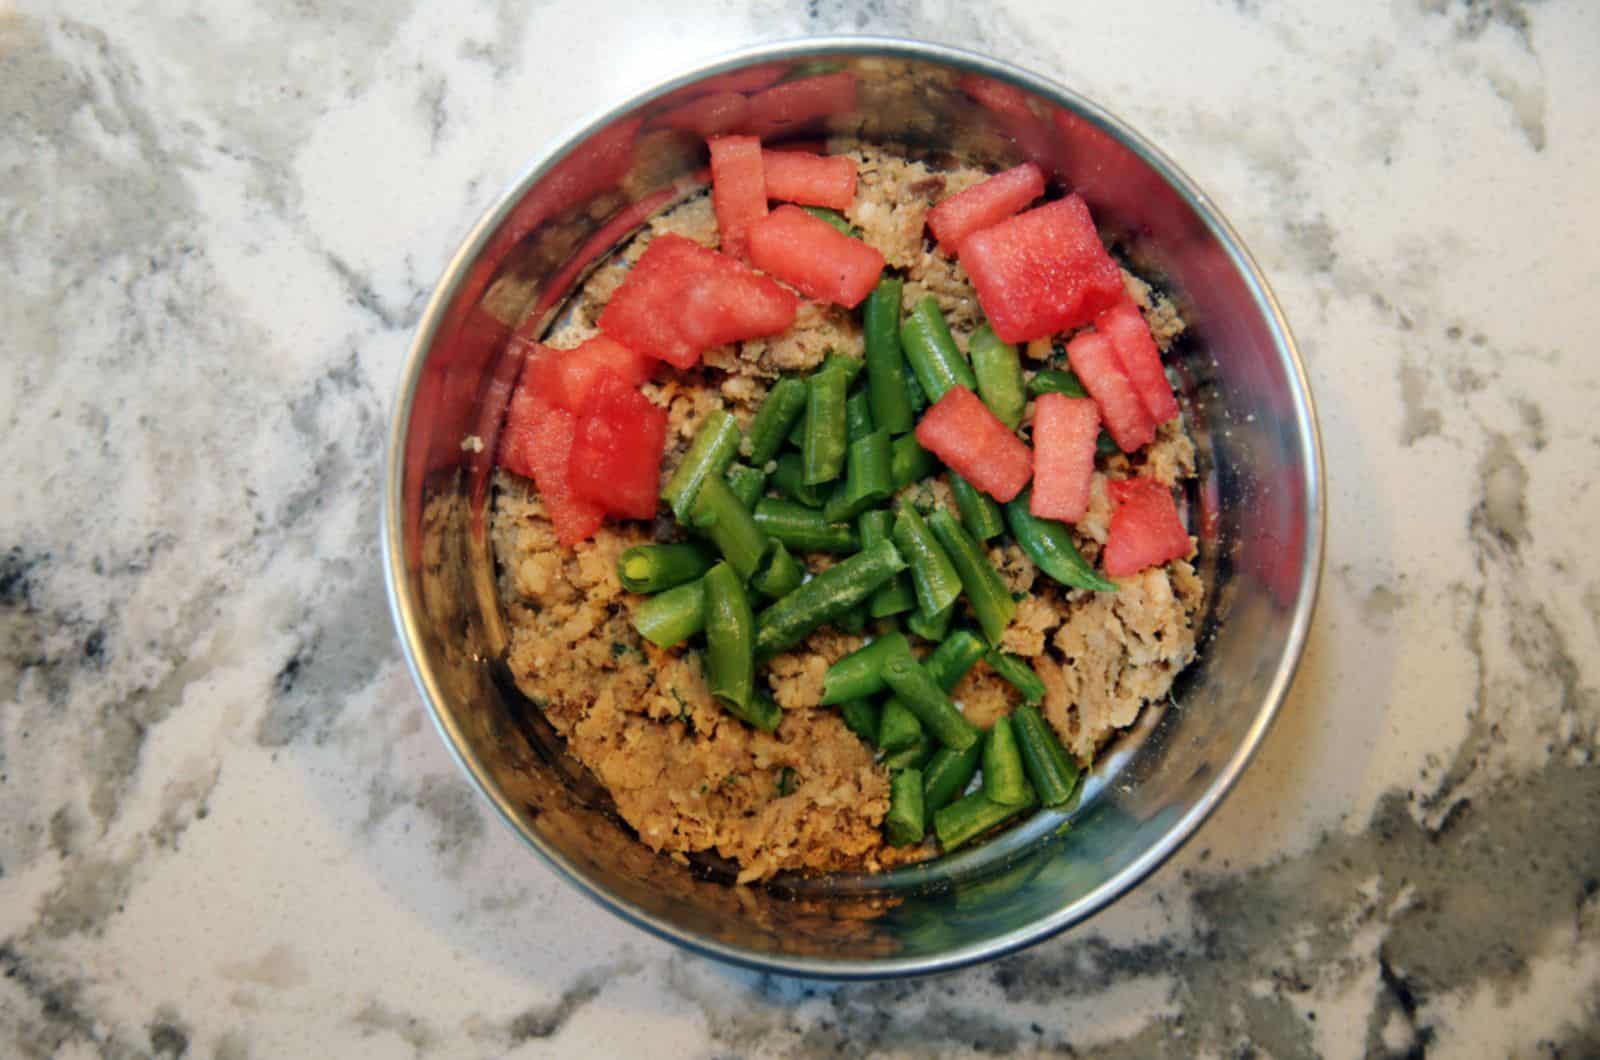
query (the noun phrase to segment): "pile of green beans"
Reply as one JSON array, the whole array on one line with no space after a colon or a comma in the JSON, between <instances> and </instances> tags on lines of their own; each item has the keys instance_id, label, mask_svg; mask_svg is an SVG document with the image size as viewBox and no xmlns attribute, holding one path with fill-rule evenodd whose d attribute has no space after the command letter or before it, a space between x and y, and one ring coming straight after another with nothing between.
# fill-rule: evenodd
<instances>
[{"instance_id":1,"label":"pile of green beans","mask_svg":"<svg viewBox=\"0 0 1600 1060\"><path fill-rule=\"evenodd\" d=\"M826 669L820 701L876 752L891 781L884 838L897 847L935 838L949 852L1039 805L1067 805L1078 781L1078 765L1040 713L1048 688L1025 659L999 649L1017 605L988 556L993 545L1015 542L1045 576L1071 588L1101 592L1117 589L1078 553L1068 527L1030 514L1027 491L1003 506L942 465L913 436L919 412L956 385L972 388L1001 421L1014 428L1023 422L1029 397L1044 393L1084 394L1072 373L1048 368L1025 376L1017 349L981 325L961 347L931 295L902 315L903 280L886 276L862 305L863 357L831 352L813 372L776 379L746 428L726 409L707 413L661 490L683 539L630 547L618 558L617 578L631 592L646 594L633 609L634 628L654 648L673 651L703 637L700 659L710 694L733 718L771 733L784 721L765 674L765 663L825 626L866 640ZM951 692L979 660L1016 691L1013 712L981 730L964 714ZM956 513L939 506L926 481L943 473Z\"/></svg>"}]
</instances>

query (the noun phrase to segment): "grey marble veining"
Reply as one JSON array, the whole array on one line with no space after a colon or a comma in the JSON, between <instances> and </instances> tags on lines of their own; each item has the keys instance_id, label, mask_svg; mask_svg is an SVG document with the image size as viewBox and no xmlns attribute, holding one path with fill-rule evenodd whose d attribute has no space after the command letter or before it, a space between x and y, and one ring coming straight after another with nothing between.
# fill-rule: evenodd
<instances>
[{"instance_id":1,"label":"grey marble veining","mask_svg":"<svg viewBox=\"0 0 1600 1060\"><path fill-rule=\"evenodd\" d=\"M1600 378L1587 336L1600 277L1600 16L1583 3L1502 0L1128 5L712 2L645 14L619 3L329 3L0 6L0 499L0 1053L31 1056L502 1056L637 1051L690 1056L1069 1052L1097 1056L1600 1055L1600 669L1600 578L1592 556L1600 435L1592 409ZM532 858L474 800L430 728L400 663L383 603L375 537L384 419L411 325L455 242L532 152L591 112L701 57L759 39L838 30L909 34L985 50L1058 78L1109 105L1178 159L1235 222L1271 277L1305 352L1329 452L1330 545L1323 603L1291 702L1239 789L1190 846L1134 894L1080 930L1002 962L927 981L842 986L761 977L682 955L593 908Z\"/></svg>"}]
</instances>

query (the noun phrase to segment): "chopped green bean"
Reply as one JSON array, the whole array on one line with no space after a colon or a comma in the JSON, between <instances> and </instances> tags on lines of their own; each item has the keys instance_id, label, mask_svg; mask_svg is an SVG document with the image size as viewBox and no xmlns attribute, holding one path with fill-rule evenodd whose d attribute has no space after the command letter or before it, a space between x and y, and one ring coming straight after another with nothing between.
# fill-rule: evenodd
<instances>
[{"instance_id":1,"label":"chopped green bean","mask_svg":"<svg viewBox=\"0 0 1600 1060\"><path fill-rule=\"evenodd\" d=\"M934 814L963 793L977 771L983 750L983 742L977 742L963 751L945 747L938 750L923 770L924 802L926 823L931 826Z\"/></svg>"},{"instance_id":2,"label":"chopped green bean","mask_svg":"<svg viewBox=\"0 0 1600 1060\"><path fill-rule=\"evenodd\" d=\"M819 508L823 502L821 491L815 486L805 484L803 478L803 463L800 453L786 452L777 459L775 468L770 477L771 484L780 494L795 502L811 508Z\"/></svg>"},{"instance_id":3,"label":"chopped green bean","mask_svg":"<svg viewBox=\"0 0 1600 1060\"><path fill-rule=\"evenodd\" d=\"M988 541L1004 532L1005 522L1000 505L990 497L975 488L964 478L952 470L948 474L948 483L961 517L962 524L977 541Z\"/></svg>"},{"instance_id":4,"label":"chopped green bean","mask_svg":"<svg viewBox=\"0 0 1600 1060\"><path fill-rule=\"evenodd\" d=\"M985 661L992 670L1022 693L1025 703L1036 704L1043 699L1046 690L1042 681L1028 663L1021 657L991 649L985 655Z\"/></svg>"},{"instance_id":5,"label":"chopped green bean","mask_svg":"<svg viewBox=\"0 0 1600 1060\"><path fill-rule=\"evenodd\" d=\"M846 401L846 431L848 441L853 442L872 433L874 426L870 405L870 399L867 391L861 390L849 396Z\"/></svg>"},{"instance_id":6,"label":"chopped green bean","mask_svg":"<svg viewBox=\"0 0 1600 1060\"><path fill-rule=\"evenodd\" d=\"M830 369L841 370L846 373L847 385L853 384L855 380L865 368L865 359L834 352L827 355L817 371L821 371Z\"/></svg>"},{"instance_id":7,"label":"chopped green bean","mask_svg":"<svg viewBox=\"0 0 1600 1060\"><path fill-rule=\"evenodd\" d=\"M910 568L910 575L918 601L919 613L929 619L950 608L961 592L961 584L957 570L924 520L911 504L903 498L898 507L892 530L893 539Z\"/></svg>"},{"instance_id":8,"label":"chopped green bean","mask_svg":"<svg viewBox=\"0 0 1600 1060\"><path fill-rule=\"evenodd\" d=\"M843 215L835 210L823 207L813 206L805 206L801 208L806 212L824 221L841 233L852 238L858 237L859 233Z\"/></svg>"},{"instance_id":9,"label":"chopped green bean","mask_svg":"<svg viewBox=\"0 0 1600 1060\"><path fill-rule=\"evenodd\" d=\"M753 636L754 617L741 578L728 563L715 564L705 576L707 663L709 689L718 699L746 709L750 705L754 687Z\"/></svg>"},{"instance_id":10,"label":"chopped green bean","mask_svg":"<svg viewBox=\"0 0 1600 1060\"><path fill-rule=\"evenodd\" d=\"M941 508L932 513L928 521L928 526L945 550L959 575L962 589L985 636L991 646L998 646L1005 629L1015 614L1016 605L999 574L990 563L984 551L947 511Z\"/></svg>"},{"instance_id":11,"label":"chopped green bean","mask_svg":"<svg viewBox=\"0 0 1600 1060\"><path fill-rule=\"evenodd\" d=\"M875 592L869 602L869 613L876 618L883 618L912 610L916 607L916 598L909 578L903 573L897 575L888 583ZM892 534L893 514L884 509L872 509L861 513L858 519L858 531L863 547L869 547L881 540L891 540Z\"/></svg>"},{"instance_id":12,"label":"chopped green bean","mask_svg":"<svg viewBox=\"0 0 1600 1060\"><path fill-rule=\"evenodd\" d=\"M907 769L923 769L938 748L938 743L925 735L911 746L898 751L887 753L881 760L881 765L892 775Z\"/></svg>"},{"instance_id":13,"label":"chopped green bean","mask_svg":"<svg viewBox=\"0 0 1600 1060\"><path fill-rule=\"evenodd\" d=\"M904 354L921 389L930 402L936 402L953 386L960 385L976 391L977 381L970 366L955 342L936 299L930 295L921 299L901 324L900 337Z\"/></svg>"},{"instance_id":14,"label":"chopped green bean","mask_svg":"<svg viewBox=\"0 0 1600 1060\"><path fill-rule=\"evenodd\" d=\"M1000 340L986 322L974 332L969 343L972 365L977 384L976 390L985 405L1010 429L1014 430L1021 421L1026 399L1020 360L1016 346Z\"/></svg>"},{"instance_id":15,"label":"chopped green bean","mask_svg":"<svg viewBox=\"0 0 1600 1060\"><path fill-rule=\"evenodd\" d=\"M923 727L917 716L906 708L902 702L895 698L890 698L884 705L880 715L877 744L886 753L902 750L923 740Z\"/></svg>"},{"instance_id":16,"label":"chopped green bean","mask_svg":"<svg viewBox=\"0 0 1600 1060\"><path fill-rule=\"evenodd\" d=\"M644 593L656 593L691 581L701 576L711 567L713 559L702 546L691 543L676 544L655 544L636 546L625 550L619 558L617 566L618 576L624 587L633 592Z\"/></svg>"},{"instance_id":17,"label":"chopped green bean","mask_svg":"<svg viewBox=\"0 0 1600 1060\"><path fill-rule=\"evenodd\" d=\"M891 439L887 431L877 431L850 442L847 452L847 475L823 506L824 517L831 522L851 520L863 511L888 499L893 494L891 451Z\"/></svg>"},{"instance_id":18,"label":"chopped green bean","mask_svg":"<svg viewBox=\"0 0 1600 1060\"><path fill-rule=\"evenodd\" d=\"M876 695L886 687L882 675L882 669L887 660L900 653L909 653L909 644L903 634L893 633L876 639L833 663L825 673L821 704L828 705Z\"/></svg>"},{"instance_id":19,"label":"chopped green bean","mask_svg":"<svg viewBox=\"0 0 1600 1060\"><path fill-rule=\"evenodd\" d=\"M846 396L849 380L845 371L829 363L808 379L808 397L802 451L803 482L809 486L825 483L837 478L844 468L847 447Z\"/></svg>"},{"instance_id":20,"label":"chopped green bean","mask_svg":"<svg viewBox=\"0 0 1600 1060\"><path fill-rule=\"evenodd\" d=\"M782 377L771 387L743 442L742 451L755 467L760 468L777 456L790 430L803 419L808 389L805 381L795 377Z\"/></svg>"},{"instance_id":21,"label":"chopped green bean","mask_svg":"<svg viewBox=\"0 0 1600 1060\"><path fill-rule=\"evenodd\" d=\"M922 772L914 768L907 768L896 774L891 779L889 808L884 820L885 837L892 846L905 846L921 842L925 833L925 815Z\"/></svg>"},{"instance_id":22,"label":"chopped green bean","mask_svg":"<svg viewBox=\"0 0 1600 1060\"><path fill-rule=\"evenodd\" d=\"M946 853L956 850L972 839L1009 820L1036 804L1036 797L1029 788L1026 801L1022 805L1009 806L993 802L979 790L942 808L934 814L934 831Z\"/></svg>"},{"instance_id":23,"label":"chopped green bean","mask_svg":"<svg viewBox=\"0 0 1600 1060\"><path fill-rule=\"evenodd\" d=\"M1018 746L1025 772L1043 804L1052 808L1069 802L1080 772L1077 764L1061 745L1054 732L1035 707L1023 704L1014 711L1012 717Z\"/></svg>"},{"instance_id":24,"label":"chopped green bean","mask_svg":"<svg viewBox=\"0 0 1600 1060\"><path fill-rule=\"evenodd\" d=\"M768 657L797 643L815 628L829 622L868 599L872 592L905 567L905 561L890 542L882 542L838 562L770 605L757 617L756 652L759 657Z\"/></svg>"},{"instance_id":25,"label":"chopped green bean","mask_svg":"<svg viewBox=\"0 0 1600 1060\"><path fill-rule=\"evenodd\" d=\"M1020 805L1027 800L1028 785L1024 776L1023 765L1010 719L1004 715L996 719L984 740L982 790L991 801L1010 806Z\"/></svg>"},{"instance_id":26,"label":"chopped green bean","mask_svg":"<svg viewBox=\"0 0 1600 1060\"><path fill-rule=\"evenodd\" d=\"M637 633L661 649L671 648L704 629L706 618L706 597L703 579L698 579L657 594L644 601L634 612L633 623Z\"/></svg>"},{"instance_id":27,"label":"chopped green bean","mask_svg":"<svg viewBox=\"0 0 1600 1060\"><path fill-rule=\"evenodd\" d=\"M1025 490L1005 505L1005 514L1014 538L1021 549L1047 576L1066 586L1104 592L1117 592L1117 585L1099 574L1080 554L1067 527L1058 521L1036 517L1029 510L1031 490Z\"/></svg>"},{"instance_id":28,"label":"chopped green bean","mask_svg":"<svg viewBox=\"0 0 1600 1060\"><path fill-rule=\"evenodd\" d=\"M721 478L739 451L741 439L738 424L731 414L721 409L715 409L707 416L678 466L661 491L661 496L671 507L678 522L687 526L698 493L703 483L711 478Z\"/></svg>"},{"instance_id":29,"label":"chopped green bean","mask_svg":"<svg viewBox=\"0 0 1600 1060\"><path fill-rule=\"evenodd\" d=\"M750 702L746 707L726 701L722 703L723 708L731 715L759 730L770 733L776 731L782 719L782 710L764 688L757 687L753 692Z\"/></svg>"},{"instance_id":30,"label":"chopped green bean","mask_svg":"<svg viewBox=\"0 0 1600 1060\"><path fill-rule=\"evenodd\" d=\"M833 620L834 626L840 631L847 634L858 635L865 631L869 616L865 605L858 605L847 610Z\"/></svg>"},{"instance_id":31,"label":"chopped green bean","mask_svg":"<svg viewBox=\"0 0 1600 1060\"><path fill-rule=\"evenodd\" d=\"M948 633L953 620L955 609L953 605L929 617L919 609L906 616L905 623L907 631L927 640L935 642L943 640Z\"/></svg>"},{"instance_id":32,"label":"chopped green bean","mask_svg":"<svg viewBox=\"0 0 1600 1060\"><path fill-rule=\"evenodd\" d=\"M750 510L743 505L720 475L703 482L698 489L692 519L694 527L706 533L742 579L747 579L755 573L769 545L767 536L756 522Z\"/></svg>"},{"instance_id":33,"label":"chopped green bean","mask_svg":"<svg viewBox=\"0 0 1600 1060\"><path fill-rule=\"evenodd\" d=\"M969 747L979 739L979 731L955 706L948 695L922 665L909 655L898 655L886 661L882 674L899 701L914 714L940 743L960 750Z\"/></svg>"},{"instance_id":34,"label":"chopped green bean","mask_svg":"<svg viewBox=\"0 0 1600 1060\"><path fill-rule=\"evenodd\" d=\"M874 423L879 428L897 435L911 431L915 425L906 367L899 337L900 315L903 280L885 276L864 303L863 322L868 390Z\"/></svg>"},{"instance_id":35,"label":"chopped green bean","mask_svg":"<svg viewBox=\"0 0 1600 1060\"><path fill-rule=\"evenodd\" d=\"M740 463L733 463L723 476L734 494L747 509L753 508L764 492L768 475L764 472Z\"/></svg>"},{"instance_id":36,"label":"chopped green bean","mask_svg":"<svg viewBox=\"0 0 1600 1060\"><path fill-rule=\"evenodd\" d=\"M794 590L804 581L805 569L793 556L782 542L775 541L757 572L752 578L752 586L765 597L776 599Z\"/></svg>"},{"instance_id":37,"label":"chopped green bean","mask_svg":"<svg viewBox=\"0 0 1600 1060\"><path fill-rule=\"evenodd\" d=\"M881 708L868 700L853 700L840 705L841 718L849 729L870 746L876 745L880 724Z\"/></svg>"},{"instance_id":38,"label":"chopped green bean","mask_svg":"<svg viewBox=\"0 0 1600 1060\"><path fill-rule=\"evenodd\" d=\"M821 551L837 553L853 552L859 548L860 542L853 528L846 522L831 522L825 518L824 513L789 500L764 498L757 503L753 515L755 524L769 537L784 544L794 551L805 552Z\"/></svg>"},{"instance_id":39,"label":"chopped green bean","mask_svg":"<svg viewBox=\"0 0 1600 1060\"><path fill-rule=\"evenodd\" d=\"M894 489L899 490L932 474L938 467L938 460L920 445L913 434L907 434L895 439L891 447L891 476Z\"/></svg>"},{"instance_id":40,"label":"chopped green bean","mask_svg":"<svg viewBox=\"0 0 1600 1060\"><path fill-rule=\"evenodd\" d=\"M1029 395L1038 396L1047 393L1060 393L1071 397L1084 398L1089 396L1075 374L1069 370L1046 369L1038 371L1028 382L1026 388Z\"/></svg>"},{"instance_id":41,"label":"chopped green bean","mask_svg":"<svg viewBox=\"0 0 1600 1060\"><path fill-rule=\"evenodd\" d=\"M983 641L969 630L960 629L943 638L934 650L921 663L945 691L951 691L955 687L987 649Z\"/></svg>"}]
</instances>

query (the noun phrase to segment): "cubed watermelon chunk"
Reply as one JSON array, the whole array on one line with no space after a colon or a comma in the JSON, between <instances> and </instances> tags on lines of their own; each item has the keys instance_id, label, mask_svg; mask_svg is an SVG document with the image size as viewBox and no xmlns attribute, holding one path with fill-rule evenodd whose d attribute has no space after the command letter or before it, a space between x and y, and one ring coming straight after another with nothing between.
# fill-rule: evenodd
<instances>
[{"instance_id":1,"label":"cubed watermelon chunk","mask_svg":"<svg viewBox=\"0 0 1600 1060\"><path fill-rule=\"evenodd\" d=\"M590 390L602 372L611 372L633 387L651 378L656 362L601 334L569 350L559 350L539 345L529 367L534 385L552 404L571 412L581 411Z\"/></svg>"},{"instance_id":2,"label":"cubed watermelon chunk","mask_svg":"<svg viewBox=\"0 0 1600 1060\"><path fill-rule=\"evenodd\" d=\"M1032 429L1033 453L1033 483L1029 507L1032 515L1073 523L1082 519L1088 509L1100 418L1094 401L1086 398L1074 398L1058 393L1044 393L1036 401Z\"/></svg>"},{"instance_id":3,"label":"cubed watermelon chunk","mask_svg":"<svg viewBox=\"0 0 1600 1060\"><path fill-rule=\"evenodd\" d=\"M769 141L808 128L822 119L853 110L856 102L856 78L854 72L842 71L780 83L751 96L746 131Z\"/></svg>"},{"instance_id":4,"label":"cubed watermelon chunk","mask_svg":"<svg viewBox=\"0 0 1600 1060\"><path fill-rule=\"evenodd\" d=\"M676 234L664 234L654 239L607 304L598 321L601 331L631 349L685 369L693 367L703 350L727 343L777 334L793 324L799 300L779 284L723 254L708 249Z\"/></svg>"},{"instance_id":5,"label":"cubed watermelon chunk","mask_svg":"<svg viewBox=\"0 0 1600 1060\"><path fill-rule=\"evenodd\" d=\"M1190 539L1179 518L1171 490L1149 478L1137 477L1108 483L1108 490L1114 505L1102 560L1106 574L1113 577L1123 577L1189 555L1191 548Z\"/></svg>"},{"instance_id":6,"label":"cubed watermelon chunk","mask_svg":"<svg viewBox=\"0 0 1600 1060\"><path fill-rule=\"evenodd\" d=\"M1088 323L1099 312L1113 304L1125 294L1120 270L1102 244L1086 206L1078 196L1070 195L966 236L958 254L972 281L980 304L996 334L1006 342L1028 342Z\"/></svg>"},{"instance_id":7,"label":"cubed watermelon chunk","mask_svg":"<svg viewBox=\"0 0 1600 1060\"><path fill-rule=\"evenodd\" d=\"M867 243L844 234L822 220L791 204L778 207L750 231L750 255L753 265L789 283L811 298L851 307L860 303L875 287L885 263L882 253Z\"/></svg>"},{"instance_id":8,"label":"cubed watermelon chunk","mask_svg":"<svg viewBox=\"0 0 1600 1060\"><path fill-rule=\"evenodd\" d=\"M712 92L661 113L656 120L659 124L707 138L737 131L746 122L748 111L748 98L740 92Z\"/></svg>"},{"instance_id":9,"label":"cubed watermelon chunk","mask_svg":"<svg viewBox=\"0 0 1600 1060\"><path fill-rule=\"evenodd\" d=\"M1138 393L1147 412L1156 424L1164 423L1179 416L1179 407L1163 369L1160 354L1148 325L1136 305L1130 300L1125 299L1115 306L1100 313L1095 322L1095 330L1108 338L1126 375Z\"/></svg>"},{"instance_id":10,"label":"cubed watermelon chunk","mask_svg":"<svg viewBox=\"0 0 1600 1060\"><path fill-rule=\"evenodd\" d=\"M1070 339L1067 348L1069 363L1095 402L1111 437L1124 452L1132 452L1154 440L1156 427L1133 384L1124 372L1109 339L1100 332L1083 332Z\"/></svg>"},{"instance_id":11,"label":"cubed watermelon chunk","mask_svg":"<svg viewBox=\"0 0 1600 1060\"><path fill-rule=\"evenodd\" d=\"M857 171L855 161L847 156L830 156L795 150L767 150L762 153L766 192L769 199L844 210L853 202L857 184Z\"/></svg>"},{"instance_id":12,"label":"cubed watermelon chunk","mask_svg":"<svg viewBox=\"0 0 1600 1060\"><path fill-rule=\"evenodd\" d=\"M712 179L712 198L723 251L739 257L747 257L749 229L767 214L767 199L760 139L748 136L723 136L708 141Z\"/></svg>"},{"instance_id":13,"label":"cubed watermelon chunk","mask_svg":"<svg viewBox=\"0 0 1600 1060\"><path fill-rule=\"evenodd\" d=\"M603 521L605 507L577 495L572 489L568 471L575 435L577 416L543 399L529 380L525 370L523 380L512 397L500 438L499 462L502 467L533 480L561 545L569 547L593 536Z\"/></svg>"},{"instance_id":14,"label":"cubed watermelon chunk","mask_svg":"<svg viewBox=\"0 0 1600 1060\"><path fill-rule=\"evenodd\" d=\"M648 519L655 515L667 423L667 411L652 404L643 394L611 371L601 371L591 388L578 418L568 464L568 476L575 494L602 507L609 513L629 518Z\"/></svg>"},{"instance_id":15,"label":"cubed watermelon chunk","mask_svg":"<svg viewBox=\"0 0 1600 1060\"><path fill-rule=\"evenodd\" d=\"M1045 181L1043 171L1034 163L1026 163L991 177L938 203L927 213L927 224L942 249L953 255L967 235L1000 222L1013 215L1044 193Z\"/></svg>"},{"instance_id":16,"label":"cubed watermelon chunk","mask_svg":"<svg viewBox=\"0 0 1600 1060\"><path fill-rule=\"evenodd\" d=\"M1033 458L1027 446L968 388L958 385L950 388L941 399L925 412L915 431L917 441L976 488L1002 503L1012 500L1027 484L1033 469Z\"/></svg>"}]
</instances>

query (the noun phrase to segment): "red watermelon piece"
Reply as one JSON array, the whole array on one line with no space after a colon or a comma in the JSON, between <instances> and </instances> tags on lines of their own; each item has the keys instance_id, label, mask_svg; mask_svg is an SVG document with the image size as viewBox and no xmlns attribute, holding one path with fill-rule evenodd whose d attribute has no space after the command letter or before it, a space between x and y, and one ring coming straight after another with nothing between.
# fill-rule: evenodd
<instances>
[{"instance_id":1,"label":"red watermelon piece","mask_svg":"<svg viewBox=\"0 0 1600 1060\"><path fill-rule=\"evenodd\" d=\"M1034 163L1026 163L995 175L974 186L941 201L928 212L927 224L942 249L953 255L967 235L1000 222L1013 215L1044 193L1045 181L1043 171Z\"/></svg>"},{"instance_id":2,"label":"red watermelon piece","mask_svg":"<svg viewBox=\"0 0 1600 1060\"><path fill-rule=\"evenodd\" d=\"M760 139L748 136L723 136L708 141L712 179L712 198L723 251L739 257L746 257L750 227L767 215L767 199Z\"/></svg>"},{"instance_id":3,"label":"red watermelon piece","mask_svg":"<svg viewBox=\"0 0 1600 1060\"><path fill-rule=\"evenodd\" d=\"M846 209L854 199L857 183L857 170L854 160L845 156L830 156L798 150L768 151L762 153L767 198L840 210Z\"/></svg>"},{"instance_id":4,"label":"red watermelon piece","mask_svg":"<svg viewBox=\"0 0 1600 1060\"><path fill-rule=\"evenodd\" d=\"M1108 490L1114 505L1102 561L1106 574L1113 577L1123 577L1188 555L1192 547L1190 539L1179 518L1171 490L1154 480L1137 477L1108 483Z\"/></svg>"},{"instance_id":5,"label":"red watermelon piece","mask_svg":"<svg viewBox=\"0 0 1600 1060\"><path fill-rule=\"evenodd\" d=\"M1131 300L1125 300L1100 313L1095 322L1095 329L1109 339L1124 372L1137 391L1146 410L1156 424L1164 423L1179 416L1179 407L1163 369L1160 354L1148 325L1138 308Z\"/></svg>"},{"instance_id":6,"label":"red watermelon piece","mask_svg":"<svg viewBox=\"0 0 1600 1060\"><path fill-rule=\"evenodd\" d=\"M793 205L784 205L773 211L751 230L749 247L752 264L794 286L809 297L854 308L874 289L885 263L881 252L862 241L841 233L830 224Z\"/></svg>"},{"instance_id":7,"label":"red watermelon piece","mask_svg":"<svg viewBox=\"0 0 1600 1060\"><path fill-rule=\"evenodd\" d=\"M1082 519L1088 509L1100 418L1094 400L1047 392L1037 398L1032 427L1033 455L1033 483L1029 506L1032 515L1073 523Z\"/></svg>"},{"instance_id":8,"label":"red watermelon piece","mask_svg":"<svg viewBox=\"0 0 1600 1060\"><path fill-rule=\"evenodd\" d=\"M504 468L534 481L561 545L569 547L594 535L604 519L604 507L574 494L568 476L569 462L575 436L576 416L544 400L530 383L526 372L512 399L499 442L499 463Z\"/></svg>"},{"instance_id":9,"label":"red watermelon piece","mask_svg":"<svg viewBox=\"0 0 1600 1060\"><path fill-rule=\"evenodd\" d=\"M924 415L915 430L916 441L977 488L1002 503L1012 500L1026 485L1033 471L1033 458L1027 446L968 388L959 385L951 387Z\"/></svg>"},{"instance_id":10,"label":"red watermelon piece","mask_svg":"<svg viewBox=\"0 0 1600 1060\"><path fill-rule=\"evenodd\" d=\"M1138 392L1123 370L1109 339L1099 332L1083 332L1071 339L1067 346L1069 364L1097 405L1108 432L1123 452L1132 452L1154 440L1156 425L1146 410Z\"/></svg>"},{"instance_id":11,"label":"red watermelon piece","mask_svg":"<svg viewBox=\"0 0 1600 1060\"><path fill-rule=\"evenodd\" d=\"M568 462L568 477L575 494L604 508L607 512L628 518L649 519L655 515L668 415L615 373L602 371L591 387L577 419Z\"/></svg>"}]
</instances>

